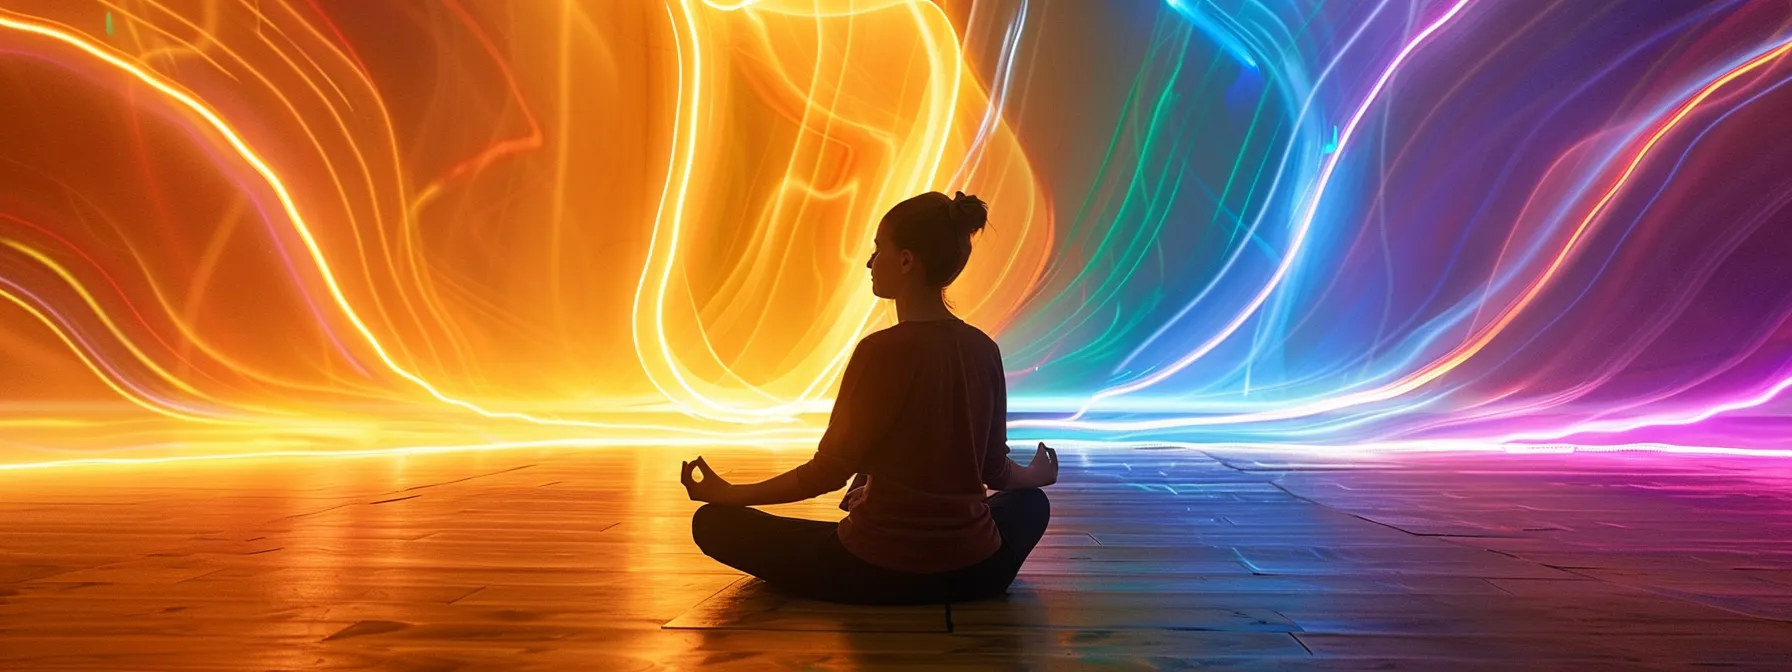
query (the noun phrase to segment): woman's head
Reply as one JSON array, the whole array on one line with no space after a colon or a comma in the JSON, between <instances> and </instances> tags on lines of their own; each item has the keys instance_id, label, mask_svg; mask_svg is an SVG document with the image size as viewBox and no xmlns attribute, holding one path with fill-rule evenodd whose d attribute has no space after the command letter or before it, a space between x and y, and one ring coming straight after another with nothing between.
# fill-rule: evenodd
<instances>
[{"instance_id":1,"label":"woman's head","mask_svg":"<svg viewBox=\"0 0 1792 672\"><path fill-rule=\"evenodd\" d=\"M938 192L929 192L908 199L896 205L883 217L876 235L874 252L867 265L872 275L873 294L880 298L892 299L909 292L939 292L956 279L963 270L970 256L972 235L983 229L987 222L987 204L976 197L959 192L950 197Z\"/></svg>"}]
</instances>

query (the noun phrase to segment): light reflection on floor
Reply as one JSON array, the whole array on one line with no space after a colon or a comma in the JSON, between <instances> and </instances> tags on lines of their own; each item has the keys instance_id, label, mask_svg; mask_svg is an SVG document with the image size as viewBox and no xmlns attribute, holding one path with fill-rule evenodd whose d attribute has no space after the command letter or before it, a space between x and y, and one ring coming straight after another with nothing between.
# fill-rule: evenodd
<instances>
[{"instance_id":1,"label":"light reflection on floor","mask_svg":"<svg viewBox=\"0 0 1792 672\"><path fill-rule=\"evenodd\" d=\"M1052 489L1054 523L1007 600L899 613L793 602L764 593L697 553L688 534L689 503L675 480L677 461L700 452L735 481L766 478L804 459L803 451L714 447L483 451L428 455L251 460L19 470L0 473L0 665L2 669L633 669L902 668L955 664L962 668L1147 669L1165 658L1233 668L1282 669L1305 662L1332 669L1474 665L1496 668L1646 669L1696 663L1763 665L1792 654L1791 474L1775 459L1635 453L1519 455L1371 452L1347 457L1277 451L1065 448L1064 479ZM773 510L822 520L840 516L825 497Z\"/></svg>"}]
</instances>

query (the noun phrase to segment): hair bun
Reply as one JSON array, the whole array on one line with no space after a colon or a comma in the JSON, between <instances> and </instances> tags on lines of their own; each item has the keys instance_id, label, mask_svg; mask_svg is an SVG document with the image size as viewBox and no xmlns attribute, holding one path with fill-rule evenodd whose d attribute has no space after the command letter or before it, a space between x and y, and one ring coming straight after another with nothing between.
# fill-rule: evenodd
<instances>
[{"instance_id":1,"label":"hair bun","mask_svg":"<svg viewBox=\"0 0 1792 672\"><path fill-rule=\"evenodd\" d=\"M967 195L961 191L957 191L951 199L949 210L949 216L954 227L963 235L969 236L983 229L987 225L988 211L988 204L974 195Z\"/></svg>"}]
</instances>

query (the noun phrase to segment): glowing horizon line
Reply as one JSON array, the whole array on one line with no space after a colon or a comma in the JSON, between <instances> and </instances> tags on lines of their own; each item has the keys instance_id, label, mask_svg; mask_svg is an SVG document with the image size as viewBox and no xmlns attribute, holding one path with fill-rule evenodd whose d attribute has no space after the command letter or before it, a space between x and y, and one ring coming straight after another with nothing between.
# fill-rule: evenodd
<instances>
[{"instance_id":1,"label":"glowing horizon line","mask_svg":"<svg viewBox=\"0 0 1792 672\"><path fill-rule=\"evenodd\" d=\"M1068 439L1051 441L1047 445L1083 450L1159 448L1177 448L1203 452L1236 450L1263 453L1339 456L1354 454L1499 454L1516 456L1636 452L1681 455L1718 455L1735 457L1792 458L1792 449L1759 449L1646 442L1599 445L1548 442L1535 444L1464 440L1373 442L1356 444L1142 441L1111 441ZM558 448L645 448L650 444L665 445L663 440L571 438L472 444L431 445L367 449L323 450L283 450L135 458L78 458L51 461L0 464L0 473L97 466L151 467L192 462L219 462L264 459L372 458ZM737 442L672 441L671 446L766 447L765 441L748 442L744 438Z\"/></svg>"}]
</instances>

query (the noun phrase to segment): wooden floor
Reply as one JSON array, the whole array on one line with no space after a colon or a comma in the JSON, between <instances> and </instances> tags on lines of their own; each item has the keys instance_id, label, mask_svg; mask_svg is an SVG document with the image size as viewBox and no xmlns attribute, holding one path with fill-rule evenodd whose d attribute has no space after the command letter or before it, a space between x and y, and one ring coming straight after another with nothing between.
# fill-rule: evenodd
<instances>
[{"instance_id":1,"label":"wooden floor","mask_svg":"<svg viewBox=\"0 0 1792 672\"><path fill-rule=\"evenodd\" d=\"M1348 460L1173 450L1065 451L1052 526L1005 601L908 608L847 608L778 599L697 553L689 537L690 504L675 481L682 450L609 450L551 453L514 452L0 472L0 670L258 670L1061 669L1671 669L1703 664L1740 669L1789 669L1792 656L1792 461L1637 454L1354 457ZM770 475L805 458L799 453L712 450L705 456L736 481ZM838 517L831 500L773 509L821 518Z\"/></svg>"}]
</instances>

